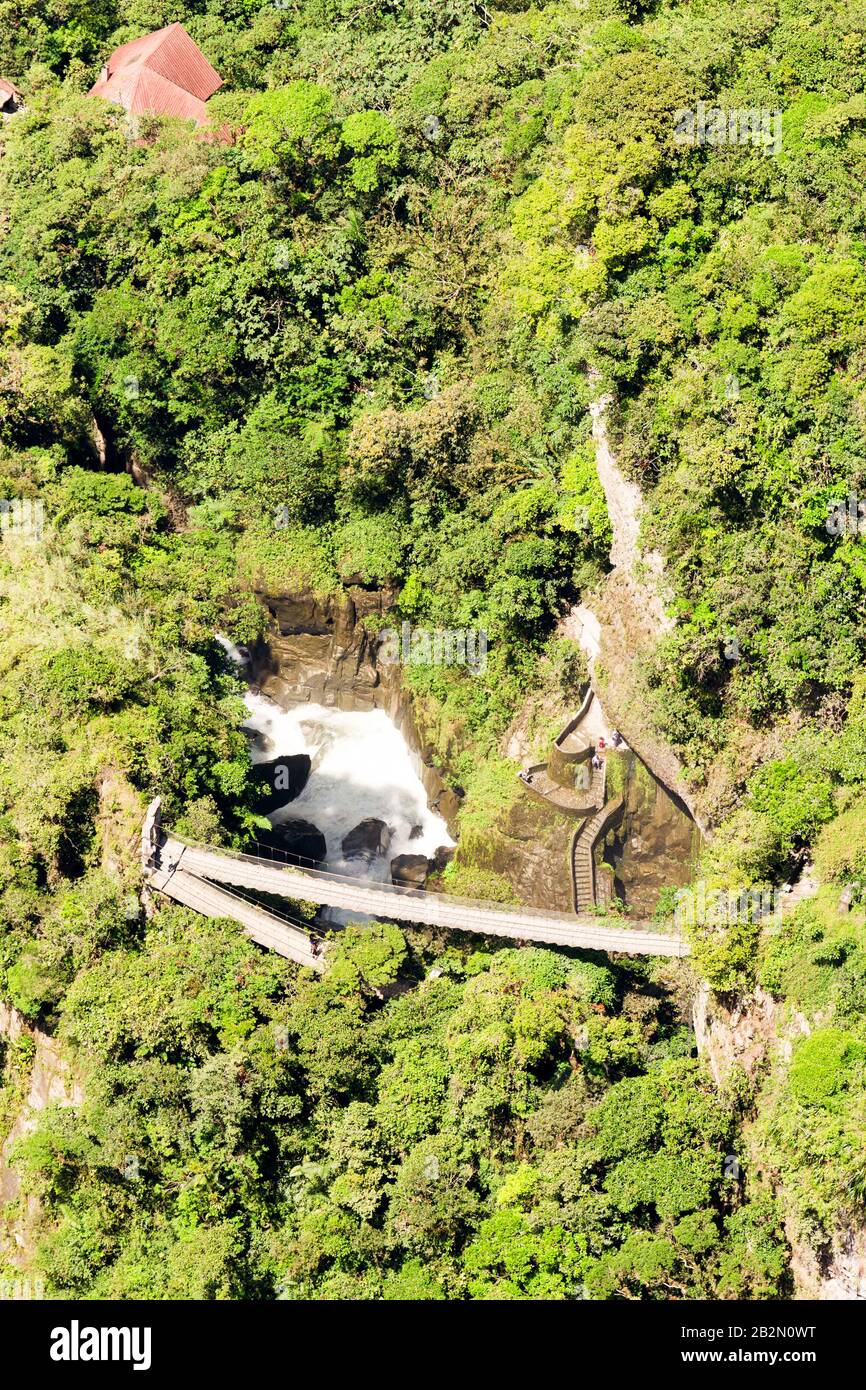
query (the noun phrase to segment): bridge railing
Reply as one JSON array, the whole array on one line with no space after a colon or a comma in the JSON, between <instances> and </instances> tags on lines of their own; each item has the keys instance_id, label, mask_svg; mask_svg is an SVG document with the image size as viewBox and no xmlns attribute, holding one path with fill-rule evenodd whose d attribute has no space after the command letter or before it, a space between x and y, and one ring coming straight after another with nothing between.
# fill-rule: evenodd
<instances>
[{"instance_id":1,"label":"bridge railing","mask_svg":"<svg viewBox=\"0 0 866 1390\"><path fill-rule=\"evenodd\" d=\"M253 892L245 891L236 885L228 885L219 883L218 890L281 921L302 931L307 935L323 942L327 941L329 934L311 923L295 917L278 908L272 907L270 903L262 903Z\"/></svg>"},{"instance_id":2,"label":"bridge railing","mask_svg":"<svg viewBox=\"0 0 866 1390\"><path fill-rule=\"evenodd\" d=\"M275 863L280 866L300 869L327 877L332 877L342 881L355 882L369 886L372 879L340 873L333 873L321 868L321 860L314 859L252 839L247 842L256 846L258 853L254 854L204 842L192 840L178 832L169 825L163 824L164 837L172 839L192 849L205 851L223 856L256 863Z\"/></svg>"},{"instance_id":3,"label":"bridge railing","mask_svg":"<svg viewBox=\"0 0 866 1390\"><path fill-rule=\"evenodd\" d=\"M537 920L541 922L560 921L565 926L590 926L615 930L650 932L654 935L679 939L681 934L678 928L668 932L657 923L602 913L594 914L576 914L562 911L531 908L520 904L500 903L466 897L461 895L430 893L425 890L323 869L313 861L308 860L302 864L285 861L281 867L295 869L316 879L324 879L340 885L349 885L358 888L364 898L372 892L383 893L396 899L428 897L458 907L505 914L530 922ZM256 865L274 864L273 858L193 841L163 826L166 835L189 848ZM263 849L271 851L273 847L262 844ZM258 847L261 842L253 841Z\"/></svg>"}]
</instances>

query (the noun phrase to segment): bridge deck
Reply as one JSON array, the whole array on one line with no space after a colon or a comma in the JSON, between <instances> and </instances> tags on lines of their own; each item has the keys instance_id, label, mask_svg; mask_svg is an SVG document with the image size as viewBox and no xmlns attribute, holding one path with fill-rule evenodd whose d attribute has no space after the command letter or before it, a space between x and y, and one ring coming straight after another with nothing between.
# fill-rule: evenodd
<instances>
[{"instance_id":1,"label":"bridge deck","mask_svg":"<svg viewBox=\"0 0 866 1390\"><path fill-rule=\"evenodd\" d=\"M685 956L690 952L687 941L663 935L636 926L609 925L595 917L543 911L523 907L487 903L339 876L323 871L276 865L248 855L187 844L170 834L159 847L156 869L149 870L153 886L170 893L169 878L189 876L335 907L365 918L384 918L583 949L650 955Z\"/></svg>"},{"instance_id":2,"label":"bridge deck","mask_svg":"<svg viewBox=\"0 0 866 1390\"><path fill-rule=\"evenodd\" d=\"M254 941L300 964L321 972L324 966L323 956L313 954L310 937L302 931L263 909L178 868L173 872L153 872L150 877L151 885L174 900L210 918L224 917L238 921Z\"/></svg>"}]
</instances>

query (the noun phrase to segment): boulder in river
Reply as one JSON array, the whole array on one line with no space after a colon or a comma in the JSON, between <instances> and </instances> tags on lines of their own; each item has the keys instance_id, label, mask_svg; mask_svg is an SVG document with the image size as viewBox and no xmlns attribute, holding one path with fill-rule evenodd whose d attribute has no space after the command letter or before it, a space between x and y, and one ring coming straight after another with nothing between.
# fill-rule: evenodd
<instances>
[{"instance_id":1,"label":"boulder in river","mask_svg":"<svg viewBox=\"0 0 866 1390\"><path fill-rule=\"evenodd\" d=\"M430 864L426 856L417 854L401 854L392 859L390 865L391 875L393 883L414 888L424 888Z\"/></svg>"},{"instance_id":2,"label":"boulder in river","mask_svg":"<svg viewBox=\"0 0 866 1390\"><path fill-rule=\"evenodd\" d=\"M365 818L342 839L342 851L346 859L363 858L369 862L385 854L391 842L391 830L382 820L375 818Z\"/></svg>"},{"instance_id":3,"label":"boulder in river","mask_svg":"<svg viewBox=\"0 0 866 1390\"><path fill-rule=\"evenodd\" d=\"M319 863L326 857L327 849L325 836L315 825L301 818L293 818L273 827L268 831L257 833L258 842L263 845L267 845L278 851L277 858L281 857L282 853L295 858Z\"/></svg>"},{"instance_id":4,"label":"boulder in river","mask_svg":"<svg viewBox=\"0 0 866 1390\"><path fill-rule=\"evenodd\" d=\"M240 727L246 736L251 749L258 751L266 751L268 744L268 740L266 735L261 731L254 729L252 726L244 724Z\"/></svg>"},{"instance_id":5,"label":"boulder in river","mask_svg":"<svg viewBox=\"0 0 866 1390\"><path fill-rule=\"evenodd\" d=\"M259 788L258 810L267 814L292 801L302 792L310 775L311 757L305 753L286 755L252 765L251 779Z\"/></svg>"}]
</instances>

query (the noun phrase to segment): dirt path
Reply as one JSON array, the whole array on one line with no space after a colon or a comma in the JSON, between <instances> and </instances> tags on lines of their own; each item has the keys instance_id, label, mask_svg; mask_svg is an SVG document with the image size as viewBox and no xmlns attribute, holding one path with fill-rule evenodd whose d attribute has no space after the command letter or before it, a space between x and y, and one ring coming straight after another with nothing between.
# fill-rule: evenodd
<instances>
[{"instance_id":1,"label":"dirt path","mask_svg":"<svg viewBox=\"0 0 866 1390\"><path fill-rule=\"evenodd\" d=\"M660 637L671 631L675 623L665 615L662 598L664 565L660 554L641 550L640 529L643 501L639 487L624 476L611 451L605 423L611 397L599 396L590 405L597 471L605 496L613 534L610 555L611 569L597 593L571 608L561 621L559 631L577 642L586 654L594 687L608 715L661 782L682 799L704 833L708 833L706 822L685 779L677 755L653 730L645 713L646 701L636 673L636 658L653 647Z\"/></svg>"},{"instance_id":2,"label":"dirt path","mask_svg":"<svg viewBox=\"0 0 866 1390\"><path fill-rule=\"evenodd\" d=\"M664 566L660 553L642 551L639 539L643 500L639 487L624 476L611 452L606 425L606 413L611 401L610 396L601 396L590 404L597 473L604 491L612 532L610 556L611 570L605 582L605 593L617 596L617 603L627 627L641 631L641 646L671 630L674 622L665 615L659 592ZM563 619L562 632L580 643L592 667L600 654L605 620L603 603L592 600L574 606Z\"/></svg>"},{"instance_id":3,"label":"dirt path","mask_svg":"<svg viewBox=\"0 0 866 1390\"><path fill-rule=\"evenodd\" d=\"M598 476L604 491L613 534L610 557L613 573L625 578L644 617L649 620L659 635L672 629L673 623L665 614L658 590L662 580L664 565L659 552L641 550L639 539L643 500L639 487L625 477L612 455L606 427L606 414L611 401L611 397L601 397L591 403L590 410ZM641 567L647 573L646 580L640 575Z\"/></svg>"}]
</instances>

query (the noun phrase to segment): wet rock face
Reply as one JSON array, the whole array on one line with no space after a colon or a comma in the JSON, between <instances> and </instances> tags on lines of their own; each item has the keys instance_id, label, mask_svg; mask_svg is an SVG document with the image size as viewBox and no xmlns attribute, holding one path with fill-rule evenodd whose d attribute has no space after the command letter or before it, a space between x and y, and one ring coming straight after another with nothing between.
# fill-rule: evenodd
<instances>
[{"instance_id":1,"label":"wet rock face","mask_svg":"<svg viewBox=\"0 0 866 1390\"><path fill-rule=\"evenodd\" d=\"M401 854L392 859L390 866L392 882L404 886L424 888L430 865L425 855Z\"/></svg>"},{"instance_id":2,"label":"wet rock face","mask_svg":"<svg viewBox=\"0 0 866 1390\"><path fill-rule=\"evenodd\" d=\"M437 872L442 872L455 855L455 846L440 846L435 851L432 860L433 869Z\"/></svg>"},{"instance_id":3,"label":"wet rock face","mask_svg":"<svg viewBox=\"0 0 866 1390\"><path fill-rule=\"evenodd\" d=\"M521 791L495 828L485 836L483 845L473 845L472 860L478 867L492 870L507 880L519 901L532 907L568 912L572 910L569 852L574 823L554 808L536 801Z\"/></svg>"},{"instance_id":4,"label":"wet rock face","mask_svg":"<svg viewBox=\"0 0 866 1390\"><path fill-rule=\"evenodd\" d=\"M324 834L313 824L301 818L293 818L273 827L270 831L258 832L257 836L259 843L302 860L319 863L326 858L327 846Z\"/></svg>"},{"instance_id":5,"label":"wet rock face","mask_svg":"<svg viewBox=\"0 0 866 1390\"><path fill-rule=\"evenodd\" d=\"M346 859L360 858L370 861L385 854L391 841L391 830L381 819L371 817L363 820L342 839L342 851ZM416 856L406 856L412 858Z\"/></svg>"},{"instance_id":6,"label":"wet rock face","mask_svg":"<svg viewBox=\"0 0 866 1390\"><path fill-rule=\"evenodd\" d=\"M596 855L600 873L605 873L604 864L612 867L616 890L633 916L651 917L662 888L683 886L691 881L693 862L699 848L700 836L697 827L685 810L653 776L634 754L608 752L607 796L623 794L626 802L622 820L599 844Z\"/></svg>"},{"instance_id":7,"label":"wet rock face","mask_svg":"<svg viewBox=\"0 0 866 1390\"><path fill-rule=\"evenodd\" d=\"M265 695L284 707L309 702L352 711L384 707L386 701L376 664L376 642L364 627L364 619L384 612L391 600L388 594L355 586L322 598L305 591L294 595L261 595L271 615L271 632L266 646L260 646L251 655L251 675Z\"/></svg>"},{"instance_id":8,"label":"wet rock face","mask_svg":"<svg viewBox=\"0 0 866 1390\"><path fill-rule=\"evenodd\" d=\"M252 767L251 780L260 788L260 798L258 808L263 814L268 814L294 800L303 790L309 778L312 760L308 754L286 755L256 764Z\"/></svg>"}]
</instances>

